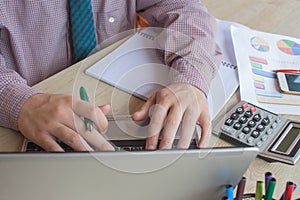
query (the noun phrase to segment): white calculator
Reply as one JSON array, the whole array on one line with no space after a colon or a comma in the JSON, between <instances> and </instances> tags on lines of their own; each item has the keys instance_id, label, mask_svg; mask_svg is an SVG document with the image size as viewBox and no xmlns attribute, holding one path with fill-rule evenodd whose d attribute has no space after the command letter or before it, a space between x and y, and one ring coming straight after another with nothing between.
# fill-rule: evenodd
<instances>
[{"instance_id":1,"label":"white calculator","mask_svg":"<svg viewBox=\"0 0 300 200\"><path fill-rule=\"evenodd\" d=\"M300 154L300 122L295 122L249 103L244 101L241 101L231 109L223 116L219 118L217 123L213 129L213 133L217 134L223 139L238 146L254 146L259 148L259 155L269 161L278 161L289 164L294 164L299 160Z\"/></svg>"}]
</instances>

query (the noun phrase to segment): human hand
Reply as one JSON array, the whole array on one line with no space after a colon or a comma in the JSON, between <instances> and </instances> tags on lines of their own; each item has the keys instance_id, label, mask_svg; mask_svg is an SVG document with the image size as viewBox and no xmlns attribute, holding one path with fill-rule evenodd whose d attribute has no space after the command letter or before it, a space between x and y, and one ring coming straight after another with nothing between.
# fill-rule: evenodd
<instances>
[{"instance_id":1,"label":"human hand","mask_svg":"<svg viewBox=\"0 0 300 200\"><path fill-rule=\"evenodd\" d=\"M84 101L66 95L46 94L38 94L29 98L22 107L18 119L18 126L21 133L31 141L42 147L47 151L63 151L62 147L59 146L55 140L58 139L71 147L76 151L93 151L90 145L93 145L96 149L103 150L114 150L113 146L95 129L90 132L87 129L83 121L79 116L85 117L92 120L98 128L100 132L105 132L109 123L104 115L110 111L110 105L105 105L100 107L94 106Z\"/></svg>"},{"instance_id":2,"label":"human hand","mask_svg":"<svg viewBox=\"0 0 300 200\"><path fill-rule=\"evenodd\" d=\"M143 105L141 109L133 114L133 120L141 120L147 118L150 112L151 119L149 124L148 137L146 143L146 149L156 149L160 132L162 131L162 139L160 143L159 149L171 149L176 133L181 121L182 123L182 130L180 138L176 148L188 149L195 130L196 122L199 121L201 129L201 138L198 146L203 147L207 146L211 135L211 124L207 101L205 94L197 88L189 84L181 83L175 83L177 84L172 84L160 90L150 97L147 102Z\"/></svg>"}]
</instances>

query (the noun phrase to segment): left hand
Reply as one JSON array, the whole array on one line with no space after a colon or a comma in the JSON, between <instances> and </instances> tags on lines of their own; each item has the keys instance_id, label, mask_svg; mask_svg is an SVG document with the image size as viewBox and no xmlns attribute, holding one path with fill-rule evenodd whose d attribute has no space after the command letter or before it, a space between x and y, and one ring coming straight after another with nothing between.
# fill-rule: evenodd
<instances>
[{"instance_id":1,"label":"left hand","mask_svg":"<svg viewBox=\"0 0 300 200\"><path fill-rule=\"evenodd\" d=\"M172 84L158 91L150 97L146 103L141 108L141 109L133 114L133 120L142 120L149 116L152 118L149 125L148 136L146 143L146 149L156 149L158 143L158 139L162 130L162 139L160 143L159 149L171 149L176 133L181 122L182 122L182 130L180 139L177 145L177 149L187 149L189 146L195 130L196 122L199 121L201 129L201 136L198 147L204 147L208 146L211 134L211 124L207 101L205 94L197 88L189 84L183 83L175 83L177 84Z\"/></svg>"}]
</instances>

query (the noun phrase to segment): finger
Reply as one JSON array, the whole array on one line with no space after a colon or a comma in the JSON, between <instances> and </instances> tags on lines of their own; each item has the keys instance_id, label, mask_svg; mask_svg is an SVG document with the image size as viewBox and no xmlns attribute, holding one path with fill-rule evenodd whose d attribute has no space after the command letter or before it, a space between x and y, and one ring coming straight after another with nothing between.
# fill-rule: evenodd
<instances>
[{"instance_id":1,"label":"finger","mask_svg":"<svg viewBox=\"0 0 300 200\"><path fill-rule=\"evenodd\" d=\"M106 105L99 106L99 107L103 113L105 115L109 113L110 111L110 105L106 104Z\"/></svg>"},{"instance_id":2,"label":"finger","mask_svg":"<svg viewBox=\"0 0 300 200\"><path fill-rule=\"evenodd\" d=\"M191 110L190 109L186 111L182 120L181 133L180 139L177 145L177 148L180 149L188 149L195 132L195 129L197 118L196 114Z\"/></svg>"},{"instance_id":3,"label":"finger","mask_svg":"<svg viewBox=\"0 0 300 200\"><path fill-rule=\"evenodd\" d=\"M115 150L111 144L96 130L98 129L92 129L92 131L90 131L87 129L85 124L83 120L78 117L78 116L74 114L73 116L73 120L67 120L64 122L66 126L67 126L71 129L78 135L79 134L83 139L81 140L83 140L82 144L87 147L90 147L88 150L91 148L87 143L91 145L97 150L111 151Z\"/></svg>"},{"instance_id":4,"label":"finger","mask_svg":"<svg viewBox=\"0 0 300 200\"><path fill-rule=\"evenodd\" d=\"M208 112L208 109L200 114L199 121L201 129L201 135L199 143L199 148L204 147L208 147L211 135L211 125L210 116Z\"/></svg>"},{"instance_id":5,"label":"finger","mask_svg":"<svg viewBox=\"0 0 300 200\"><path fill-rule=\"evenodd\" d=\"M143 104L143 105L140 109L133 114L132 117L134 120L138 120L137 121L146 119L149 115L149 111L152 106L153 106L155 102L155 97L157 96L153 95Z\"/></svg>"},{"instance_id":6,"label":"finger","mask_svg":"<svg viewBox=\"0 0 300 200\"><path fill-rule=\"evenodd\" d=\"M77 151L93 151L93 150L83 138L77 133L72 129L62 124L58 126L58 127L52 134L57 138L69 146L74 150Z\"/></svg>"},{"instance_id":7,"label":"finger","mask_svg":"<svg viewBox=\"0 0 300 200\"><path fill-rule=\"evenodd\" d=\"M38 135L41 135L37 138L32 140L30 138L30 140L38 145L44 149L45 151L50 152L62 152L64 151L60 145L56 142L54 138L49 135L49 134L45 132L41 134Z\"/></svg>"},{"instance_id":8,"label":"finger","mask_svg":"<svg viewBox=\"0 0 300 200\"><path fill-rule=\"evenodd\" d=\"M115 149L113 145L108 141L105 139L103 135L99 133L96 129L93 129L90 133L85 132L81 134L83 138L95 148L95 150L102 151L115 151Z\"/></svg>"},{"instance_id":9,"label":"finger","mask_svg":"<svg viewBox=\"0 0 300 200\"><path fill-rule=\"evenodd\" d=\"M148 150L154 150L156 149L158 144L159 134L155 134L157 135L152 135L151 137L147 137L146 142L145 148Z\"/></svg>"},{"instance_id":10,"label":"finger","mask_svg":"<svg viewBox=\"0 0 300 200\"><path fill-rule=\"evenodd\" d=\"M85 140L97 150L108 151L114 151L115 149L96 129L92 129L92 131L88 131L85 126L84 122L77 116L75 114L74 119L74 126L76 125L77 131L82 137Z\"/></svg>"},{"instance_id":11,"label":"finger","mask_svg":"<svg viewBox=\"0 0 300 200\"><path fill-rule=\"evenodd\" d=\"M162 135L162 139L160 143L159 149L171 149L180 123L182 114L181 111L180 107L175 107L171 109L165 121L163 130Z\"/></svg>"},{"instance_id":12,"label":"finger","mask_svg":"<svg viewBox=\"0 0 300 200\"><path fill-rule=\"evenodd\" d=\"M152 114L148 130L148 136L146 142L146 149L152 150L157 148L158 139L164 123L164 121L167 115L167 108L164 107L158 104L157 104L153 106L153 114Z\"/></svg>"},{"instance_id":13,"label":"finger","mask_svg":"<svg viewBox=\"0 0 300 200\"><path fill-rule=\"evenodd\" d=\"M107 130L108 122L106 118L104 113L102 111L98 106L94 106L91 104L87 102L80 100L74 100L73 109L75 113L79 116L81 116L89 119L93 121L98 128L101 133L103 133Z\"/></svg>"}]
</instances>

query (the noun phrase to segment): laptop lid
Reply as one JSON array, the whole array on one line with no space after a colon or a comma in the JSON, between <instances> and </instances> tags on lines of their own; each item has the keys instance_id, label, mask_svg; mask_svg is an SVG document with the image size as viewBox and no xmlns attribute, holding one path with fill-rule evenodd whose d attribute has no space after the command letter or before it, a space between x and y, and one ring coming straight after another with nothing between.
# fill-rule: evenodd
<instances>
[{"instance_id":1,"label":"laptop lid","mask_svg":"<svg viewBox=\"0 0 300 200\"><path fill-rule=\"evenodd\" d=\"M227 148L205 149L152 151L122 152L66 153L4 153L0 154L0 189L1 199L5 200L18 199L28 199L33 200L37 199L50 200L56 199L73 200L97 200L101 199L110 200L130 199L131 200L151 200L155 199L172 200L206 200L221 199L225 194L225 187L227 184L236 185L242 177L244 173L257 154L259 149L252 147L246 147L244 148Z\"/></svg>"}]
</instances>

